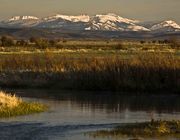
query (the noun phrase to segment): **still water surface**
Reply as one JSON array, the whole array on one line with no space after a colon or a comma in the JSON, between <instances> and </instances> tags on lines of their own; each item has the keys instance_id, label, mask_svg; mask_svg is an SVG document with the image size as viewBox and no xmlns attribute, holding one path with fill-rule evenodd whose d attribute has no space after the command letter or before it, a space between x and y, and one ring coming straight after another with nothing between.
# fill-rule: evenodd
<instances>
[{"instance_id":1,"label":"still water surface","mask_svg":"<svg viewBox=\"0 0 180 140\"><path fill-rule=\"evenodd\" d=\"M143 95L133 96L114 94L110 93L90 92L78 92L66 91L44 90L11 90L11 92L15 93L19 96L23 97L26 101L36 101L44 103L50 107L48 111L43 113L32 115L16 117L5 119L0 119L0 140L94 140L94 138L84 134L84 133L103 129L109 129L123 123L127 123L149 121L153 118L156 119L160 119L173 120L180 119L180 96L174 95L170 96L166 95L157 95L159 96L151 95ZM113 138L96 138L96 140L109 140ZM167 138L167 140L178 140L171 138Z\"/></svg>"}]
</instances>

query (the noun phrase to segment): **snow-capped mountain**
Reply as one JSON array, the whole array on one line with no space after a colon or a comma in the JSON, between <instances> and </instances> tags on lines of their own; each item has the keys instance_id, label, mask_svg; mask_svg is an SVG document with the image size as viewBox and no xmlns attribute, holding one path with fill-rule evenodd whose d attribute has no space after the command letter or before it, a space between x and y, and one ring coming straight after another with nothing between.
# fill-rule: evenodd
<instances>
[{"instance_id":1,"label":"snow-capped mountain","mask_svg":"<svg viewBox=\"0 0 180 140\"><path fill-rule=\"evenodd\" d=\"M44 18L45 21L50 21L59 19L63 19L71 22L89 22L90 18L90 16L86 15L72 16L62 15L58 14L56 15Z\"/></svg>"},{"instance_id":2,"label":"snow-capped mountain","mask_svg":"<svg viewBox=\"0 0 180 140\"><path fill-rule=\"evenodd\" d=\"M171 20L166 20L168 21L164 21L154 25L150 28L150 30L155 31L180 31L180 26L175 22Z\"/></svg>"},{"instance_id":3,"label":"snow-capped mountain","mask_svg":"<svg viewBox=\"0 0 180 140\"><path fill-rule=\"evenodd\" d=\"M127 19L129 18L124 18L115 14L110 13L108 14L100 14L92 16L87 15L83 15L71 16L58 14L56 15L43 18L39 18L34 16L17 16L13 17L8 20L0 22L0 27L4 27L19 28L24 27L45 28L54 28L72 30L91 30L112 31L126 31L147 32L152 32L150 31L156 32L154 31L163 32L175 32L180 31L180 26L175 22L170 20L161 22L141 22L137 20Z\"/></svg>"},{"instance_id":4,"label":"snow-capped mountain","mask_svg":"<svg viewBox=\"0 0 180 140\"><path fill-rule=\"evenodd\" d=\"M120 17L120 16L113 14L107 14L105 15L98 15L92 16L84 15L76 16L58 15L53 16L42 19L44 20L38 26L38 27L55 28L71 29L88 30L99 30L118 31L149 31L149 30L141 26L135 24L138 22L138 21Z\"/></svg>"},{"instance_id":5,"label":"snow-capped mountain","mask_svg":"<svg viewBox=\"0 0 180 140\"><path fill-rule=\"evenodd\" d=\"M36 20L40 19L34 16L15 16L9 19L10 22L24 20Z\"/></svg>"},{"instance_id":6,"label":"snow-capped mountain","mask_svg":"<svg viewBox=\"0 0 180 140\"><path fill-rule=\"evenodd\" d=\"M128 18L123 18L117 15L113 14L109 14L105 15L96 15L92 17L91 18L89 23L89 27L85 29L88 30L103 30L120 31L149 31L149 30L141 26L137 25L138 21L134 20L126 19Z\"/></svg>"},{"instance_id":7,"label":"snow-capped mountain","mask_svg":"<svg viewBox=\"0 0 180 140\"><path fill-rule=\"evenodd\" d=\"M7 27L30 27L34 26L38 24L40 19L38 17L32 16L15 16L6 21L2 21L0 25Z\"/></svg>"},{"instance_id":8,"label":"snow-capped mountain","mask_svg":"<svg viewBox=\"0 0 180 140\"><path fill-rule=\"evenodd\" d=\"M72 16L62 15L59 14L52 16L41 19L41 21L39 23L36 27L43 28L57 28L73 30L84 30L87 26L86 24L89 22L90 18L90 16L86 15Z\"/></svg>"}]
</instances>

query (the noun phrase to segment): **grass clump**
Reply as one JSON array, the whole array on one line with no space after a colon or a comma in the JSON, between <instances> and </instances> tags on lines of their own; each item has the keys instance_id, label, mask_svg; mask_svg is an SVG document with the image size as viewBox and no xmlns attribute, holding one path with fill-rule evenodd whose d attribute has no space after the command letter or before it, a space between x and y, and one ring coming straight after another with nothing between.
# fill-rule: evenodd
<instances>
[{"instance_id":1,"label":"grass clump","mask_svg":"<svg viewBox=\"0 0 180 140\"><path fill-rule=\"evenodd\" d=\"M44 105L39 103L32 103L24 102L21 98L14 96L16 95L11 95L4 92L0 91L0 118L12 117L13 116L25 115L35 113L39 113L44 111L48 108Z\"/></svg>"},{"instance_id":2,"label":"grass clump","mask_svg":"<svg viewBox=\"0 0 180 140\"><path fill-rule=\"evenodd\" d=\"M161 121L154 121L142 123L124 124L126 125L119 126L111 130L107 130L99 131L89 134L94 137L131 137L141 137L145 138L158 137L180 137L180 121L163 121L159 120Z\"/></svg>"}]
</instances>

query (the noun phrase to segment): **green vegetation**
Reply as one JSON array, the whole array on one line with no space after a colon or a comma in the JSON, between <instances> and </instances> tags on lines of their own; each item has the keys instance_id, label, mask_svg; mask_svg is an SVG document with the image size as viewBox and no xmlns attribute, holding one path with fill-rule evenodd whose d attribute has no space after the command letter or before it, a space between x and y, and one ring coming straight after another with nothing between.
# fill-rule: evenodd
<instances>
[{"instance_id":1,"label":"green vegetation","mask_svg":"<svg viewBox=\"0 0 180 140\"><path fill-rule=\"evenodd\" d=\"M90 136L97 137L120 137L134 137L139 138L139 137L143 138L162 137L170 136L171 137L180 137L180 121L150 121L152 122L139 123L129 124L125 124L117 127L111 130L104 130L90 133Z\"/></svg>"},{"instance_id":2,"label":"green vegetation","mask_svg":"<svg viewBox=\"0 0 180 140\"><path fill-rule=\"evenodd\" d=\"M1 91L0 94L0 118L3 118L15 116L31 114L35 113L39 113L44 111L48 108L44 105L39 103L30 103L22 101L22 99L15 96L13 96L9 94L7 94Z\"/></svg>"},{"instance_id":3,"label":"green vegetation","mask_svg":"<svg viewBox=\"0 0 180 140\"><path fill-rule=\"evenodd\" d=\"M180 52L178 47L172 47L170 42L166 41L157 44L158 41L144 41L140 42L136 41L120 41L116 40L112 41L110 40L84 41L62 40L57 41L55 40L49 40L31 38L29 42L25 43L21 42L24 46L0 47L0 87L22 87L50 88L85 90L99 90L122 91L155 91L180 92L180 84L179 80L180 74L180 58L179 56Z\"/></svg>"}]
</instances>

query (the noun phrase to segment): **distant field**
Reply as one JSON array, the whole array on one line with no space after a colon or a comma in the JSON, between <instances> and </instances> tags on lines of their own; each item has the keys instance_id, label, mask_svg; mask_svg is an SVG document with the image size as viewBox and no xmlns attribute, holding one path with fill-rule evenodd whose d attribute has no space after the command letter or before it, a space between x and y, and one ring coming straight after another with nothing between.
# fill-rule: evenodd
<instances>
[{"instance_id":1,"label":"distant field","mask_svg":"<svg viewBox=\"0 0 180 140\"><path fill-rule=\"evenodd\" d=\"M1 47L0 56L0 87L18 87L55 88L65 89L88 90L132 91L161 91L180 92L180 50L177 48L173 48L169 44L149 43L129 42L109 41L111 42L103 41L68 41L66 42L59 42L56 47L40 48L33 46L25 46Z\"/></svg>"},{"instance_id":2,"label":"distant field","mask_svg":"<svg viewBox=\"0 0 180 140\"><path fill-rule=\"evenodd\" d=\"M91 41L71 41L63 40L65 41L61 41L57 42L55 46L40 44L42 47L35 44L24 45L20 46L16 45L7 47L0 47L0 53L5 52L29 52L38 52L46 50L46 49L51 51L60 52L78 52L78 51L82 52L97 51L102 52L106 51L123 52L130 52L145 51L149 51L154 52L152 51L170 52L174 52L178 49L173 49L171 45L170 44L160 43L162 44L157 43L145 42L147 43L142 43L135 41L111 41L105 40L101 41L97 40Z\"/></svg>"}]
</instances>

